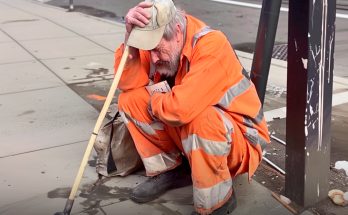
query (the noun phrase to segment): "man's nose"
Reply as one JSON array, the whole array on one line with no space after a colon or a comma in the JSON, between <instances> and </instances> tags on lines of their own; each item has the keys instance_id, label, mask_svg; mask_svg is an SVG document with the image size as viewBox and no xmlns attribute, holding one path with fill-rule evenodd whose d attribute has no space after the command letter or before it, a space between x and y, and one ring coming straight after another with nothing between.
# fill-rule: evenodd
<instances>
[{"instance_id":1,"label":"man's nose","mask_svg":"<svg viewBox=\"0 0 348 215\"><path fill-rule=\"evenodd\" d=\"M159 59L159 58L156 52L152 51L150 52L151 58L151 60L154 65Z\"/></svg>"}]
</instances>

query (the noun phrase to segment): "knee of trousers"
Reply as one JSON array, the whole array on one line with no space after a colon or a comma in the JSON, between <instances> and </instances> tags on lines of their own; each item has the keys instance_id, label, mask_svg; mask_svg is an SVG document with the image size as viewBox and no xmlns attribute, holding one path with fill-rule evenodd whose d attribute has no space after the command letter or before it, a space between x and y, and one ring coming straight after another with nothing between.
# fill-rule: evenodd
<instances>
[{"instance_id":1,"label":"knee of trousers","mask_svg":"<svg viewBox=\"0 0 348 215\"><path fill-rule=\"evenodd\" d=\"M215 156L226 156L230 153L231 149L233 127L232 123L225 117L223 112L221 112L214 107L209 107L196 117L196 118L186 125L182 127L181 132L181 138L182 146L186 155L189 156L193 152L198 150L204 152L204 154Z\"/></svg>"},{"instance_id":2,"label":"knee of trousers","mask_svg":"<svg viewBox=\"0 0 348 215\"><path fill-rule=\"evenodd\" d=\"M196 117L190 122L185 125L181 127L181 138L185 138L190 135L194 134L206 139L218 141L228 141L231 139L226 137L229 132L229 136L233 130L233 125L228 119L224 117L224 113L217 108L210 106L203 111Z\"/></svg>"},{"instance_id":3,"label":"knee of trousers","mask_svg":"<svg viewBox=\"0 0 348 215\"><path fill-rule=\"evenodd\" d=\"M150 97L148 93L144 87L120 93L119 97L118 98L118 108L119 110L130 114L135 111L147 111L148 104L150 99Z\"/></svg>"}]
</instances>

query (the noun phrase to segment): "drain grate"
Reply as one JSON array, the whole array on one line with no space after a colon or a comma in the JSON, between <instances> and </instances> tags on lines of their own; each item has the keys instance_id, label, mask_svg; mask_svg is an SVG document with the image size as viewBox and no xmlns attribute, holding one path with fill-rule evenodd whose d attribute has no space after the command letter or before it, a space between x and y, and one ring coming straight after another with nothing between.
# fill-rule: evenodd
<instances>
[{"instance_id":1,"label":"drain grate","mask_svg":"<svg viewBox=\"0 0 348 215\"><path fill-rule=\"evenodd\" d=\"M278 59L282 60L287 61L287 44L277 44L279 45L274 45L272 56L272 58Z\"/></svg>"}]
</instances>

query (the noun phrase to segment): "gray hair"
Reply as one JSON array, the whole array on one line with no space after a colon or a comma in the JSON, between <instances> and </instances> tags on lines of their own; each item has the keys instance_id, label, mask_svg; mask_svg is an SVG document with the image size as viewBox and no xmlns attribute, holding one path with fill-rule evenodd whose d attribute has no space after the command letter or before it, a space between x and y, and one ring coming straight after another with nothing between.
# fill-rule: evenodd
<instances>
[{"instance_id":1,"label":"gray hair","mask_svg":"<svg viewBox=\"0 0 348 215\"><path fill-rule=\"evenodd\" d=\"M181 31L184 32L186 27L186 19L184 10L176 9L176 13L174 17L166 26L164 31L163 38L168 41L169 40L170 40L174 37L176 28L176 25L179 24Z\"/></svg>"}]
</instances>

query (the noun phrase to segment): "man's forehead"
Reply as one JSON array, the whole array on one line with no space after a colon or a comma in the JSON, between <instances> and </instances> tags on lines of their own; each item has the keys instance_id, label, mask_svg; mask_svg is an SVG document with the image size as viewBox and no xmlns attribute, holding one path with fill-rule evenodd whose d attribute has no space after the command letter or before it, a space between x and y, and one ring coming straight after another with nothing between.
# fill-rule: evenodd
<instances>
[{"instance_id":1,"label":"man's forehead","mask_svg":"<svg viewBox=\"0 0 348 215\"><path fill-rule=\"evenodd\" d=\"M162 38L158 45L153 49L151 50L161 50L164 46L166 44L164 44L166 40Z\"/></svg>"}]
</instances>

